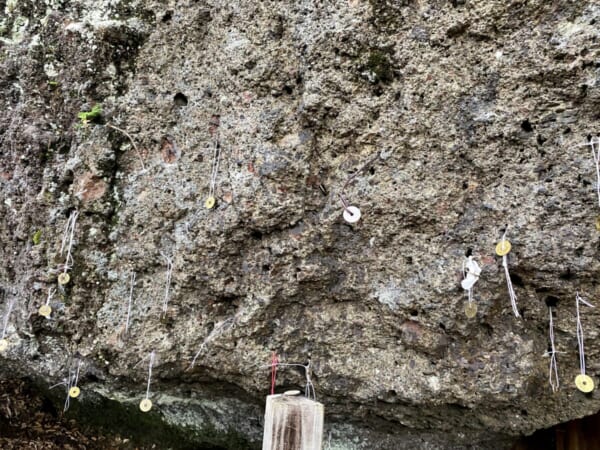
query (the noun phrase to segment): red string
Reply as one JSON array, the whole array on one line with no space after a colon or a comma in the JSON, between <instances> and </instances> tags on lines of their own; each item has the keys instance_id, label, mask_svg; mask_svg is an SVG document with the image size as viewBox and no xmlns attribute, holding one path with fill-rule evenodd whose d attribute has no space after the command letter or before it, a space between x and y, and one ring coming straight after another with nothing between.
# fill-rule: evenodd
<instances>
[{"instance_id":1,"label":"red string","mask_svg":"<svg viewBox=\"0 0 600 450\"><path fill-rule=\"evenodd\" d=\"M271 395L274 395L275 391L276 377L277 370L277 366L279 362L277 356L277 355L274 351L272 354L272 359L271 364L272 362L271 383Z\"/></svg>"}]
</instances>

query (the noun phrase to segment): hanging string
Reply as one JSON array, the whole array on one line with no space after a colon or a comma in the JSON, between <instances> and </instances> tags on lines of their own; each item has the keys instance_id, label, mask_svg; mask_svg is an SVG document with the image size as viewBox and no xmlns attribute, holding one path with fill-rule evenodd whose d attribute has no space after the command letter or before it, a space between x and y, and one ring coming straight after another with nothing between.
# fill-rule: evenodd
<instances>
[{"instance_id":1,"label":"hanging string","mask_svg":"<svg viewBox=\"0 0 600 450\"><path fill-rule=\"evenodd\" d=\"M311 361L309 359L306 366L305 365L306 386L305 390L306 390L305 394L307 398L311 399L316 402L316 394L314 386L311 379L312 373L311 365Z\"/></svg>"},{"instance_id":2,"label":"hanging string","mask_svg":"<svg viewBox=\"0 0 600 450\"><path fill-rule=\"evenodd\" d=\"M277 356L275 352L272 353L271 368L271 395L274 395L275 391L276 380L277 368L278 360Z\"/></svg>"},{"instance_id":3,"label":"hanging string","mask_svg":"<svg viewBox=\"0 0 600 450\"><path fill-rule=\"evenodd\" d=\"M77 386L78 382L79 374L80 374L80 370L82 363L79 359L78 362L75 376L73 384L73 386Z\"/></svg>"},{"instance_id":4,"label":"hanging string","mask_svg":"<svg viewBox=\"0 0 600 450\"><path fill-rule=\"evenodd\" d=\"M208 343L209 343L224 332L230 329L235 323L235 317L231 317L217 324L206 338L205 338L196 354L195 355L190 366L187 370L189 370L194 367L197 359L200 355Z\"/></svg>"},{"instance_id":5,"label":"hanging string","mask_svg":"<svg viewBox=\"0 0 600 450\"><path fill-rule=\"evenodd\" d=\"M555 344L554 331L553 320L552 307L549 307L549 331L550 349L549 354L550 358L549 369L549 383L551 387L553 392L555 392L558 390L560 385L557 367L556 351Z\"/></svg>"},{"instance_id":6,"label":"hanging string","mask_svg":"<svg viewBox=\"0 0 600 450\"><path fill-rule=\"evenodd\" d=\"M339 197L345 211L351 214L352 214L352 211L348 208L350 208L350 206L347 201L344 194L340 192Z\"/></svg>"},{"instance_id":7,"label":"hanging string","mask_svg":"<svg viewBox=\"0 0 600 450\"><path fill-rule=\"evenodd\" d=\"M111 123L107 123L106 126L120 132L126 136L128 138L137 154L141 164L142 171L145 171L145 168L144 161L140 152L138 148L133 139L129 133L123 129L119 128Z\"/></svg>"},{"instance_id":8,"label":"hanging string","mask_svg":"<svg viewBox=\"0 0 600 450\"><path fill-rule=\"evenodd\" d=\"M305 396L310 399L316 401L316 394L314 386L312 382L311 376L312 372L310 359L306 365L295 363L282 363L278 361L273 365L273 361L270 366L265 366L271 368L275 365L277 368L282 367L302 367L305 372L306 383L305 390Z\"/></svg>"},{"instance_id":9,"label":"hanging string","mask_svg":"<svg viewBox=\"0 0 600 450\"><path fill-rule=\"evenodd\" d=\"M55 291L53 288L50 288L48 292L48 294L47 299L45 304L48 305L50 304L50 302L54 295Z\"/></svg>"},{"instance_id":10,"label":"hanging string","mask_svg":"<svg viewBox=\"0 0 600 450\"><path fill-rule=\"evenodd\" d=\"M508 260L507 255L504 255L502 263L505 271L506 280L507 282L507 286L513 312L515 315L515 317L520 317L516 302L517 298L516 294L513 287L508 268Z\"/></svg>"},{"instance_id":11,"label":"hanging string","mask_svg":"<svg viewBox=\"0 0 600 450\"><path fill-rule=\"evenodd\" d=\"M128 334L130 319L132 305L133 295L133 291L136 277L136 273L132 271L130 282L130 292L128 301L128 305L126 318L125 329L125 334Z\"/></svg>"},{"instance_id":12,"label":"hanging string","mask_svg":"<svg viewBox=\"0 0 600 450\"><path fill-rule=\"evenodd\" d=\"M71 388L75 387L77 386L80 370L82 363L79 359L76 370L72 369L71 362L69 362L68 375L63 381L49 387L50 390L63 384L66 388L66 397L63 409L63 412L67 412L70 406Z\"/></svg>"},{"instance_id":13,"label":"hanging string","mask_svg":"<svg viewBox=\"0 0 600 450\"><path fill-rule=\"evenodd\" d=\"M145 399L149 399L150 388L152 375L152 370L154 362L155 357L155 353L153 350L150 354L149 369L147 384L147 389Z\"/></svg>"},{"instance_id":14,"label":"hanging string","mask_svg":"<svg viewBox=\"0 0 600 450\"><path fill-rule=\"evenodd\" d=\"M4 339L6 335L7 325L8 327L9 318L15 302L15 298L13 296L9 302L8 301L8 306L4 316L4 322L2 332L0 339Z\"/></svg>"},{"instance_id":15,"label":"hanging string","mask_svg":"<svg viewBox=\"0 0 600 450\"><path fill-rule=\"evenodd\" d=\"M600 207L600 137L598 137L596 141L592 138L587 145L590 145L592 153L596 168L597 182L597 193L599 205Z\"/></svg>"},{"instance_id":16,"label":"hanging string","mask_svg":"<svg viewBox=\"0 0 600 450\"><path fill-rule=\"evenodd\" d=\"M517 297L512 284L508 267L508 254L511 250L511 246L510 242L506 238L507 228L504 233L501 240L498 244L496 248L496 253L502 257L502 264L504 269L507 286L513 312L515 317L519 318L520 316L517 306Z\"/></svg>"},{"instance_id":17,"label":"hanging string","mask_svg":"<svg viewBox=\"0 0 600 450\"><path fill-rule=\"evenodd\" d=\"M209 197L215 197L216 185L217 180L220 158L220 142L217 138L214 144L214 148L213 161L211 167L211 176L209 190Z\"/></svg>"},{"instance_id":18,"label":"hanging string","mask_svg":"<svg viewBox=\"0 0 600 450\"><path fill-rule=\"evenodd\" d=\"M360 209L354 206L350 206L347 201L346 196L346 189L353 180L364 170L377 160L380 156L380 152L376 152L376 154L371 158L351 175L346 181L343 186L339 194L339 197L344 209L343 216L345 221L349 223L356 223L360 219L361 215Z\"/></svg>"},{"instance_id":19,"label":"hanging string","mask_svg":"<svg viewBox=\"0 0 600 450\"><path fill-rule=\"evenodd\" d=\"M172 259L166 256L165 254L161 253L166 262L167 266L166 279L165 291L163 305L163 317L166 316L169 299L170 288L171 282L172 277L173 265Z\"/></svg>"},{"instance_id":20,"label":"hanging string","mask_svg":"<svg viewBox=\"0 0 600 450\"><path fill-rule=\"evenodd\" d=\"M61 257L66 249L67 254L65 259L64 270L64 274L72 266L73 262L72 254L71 253L74 239L74 235L76 224L77 219L79 214L77 210L74 210L67 221L64 232L60 252Z\"/></svg>"},{"instance_id":21,"label":"hanging string","mask_svg":"<svg viewBox=\"0 0 600 450\"><path fill-rule=\"evenodd\" d=\"M72 384L72 369L69 367L67 380L66 385L66 398L63 410L63 412L65 412L69 409L70 405L70 390L73 385Z\"/></svg>"},{"instance_id":22,"label":"hanging string","mask_svg":"<svg viewBox=\"0 0 600 450\"><path fill-rule=\"evenodd\" d=\"M586 375L585 359L583 330L580 317L580 313L579 304L580 302L589 307L594 307L593 305L583 299L577 291L576 296L576 314L577 326L576 330L578 342L580 365L580 372L582 375Z\"/></svg>"}]
</instances>

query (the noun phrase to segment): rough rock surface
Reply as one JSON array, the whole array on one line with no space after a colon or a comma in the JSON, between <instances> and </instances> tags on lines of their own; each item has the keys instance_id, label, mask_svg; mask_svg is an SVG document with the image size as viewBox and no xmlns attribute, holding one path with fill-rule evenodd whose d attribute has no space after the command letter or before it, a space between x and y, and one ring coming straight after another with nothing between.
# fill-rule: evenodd
<instances>
[{"instance_id":1,"label":"rough rock surface","mask_svg":"<svg viewBox=\"0 0 600 450\"><path fill-rule=\"evenodd\" d=\"M62 403L64 389L46 390L63 379L79 357L81 397L71 402L72 413L93 421L121 410L123 429L144 434L157 425L185 431L189 441L221 448L248 448L261 441L264 398L270 386L268 363L273 350L286 362L312 363L317 398L326 405L326 442L329 449L506 448L519 436L600 410L600 393L580 394L571 382L579 369L574 311L576 290L598 306L583 315L588 373L599 382L600 256L595 165L586 139L600 130L600 2L592 0L419 0L253 1L0 0L0 279L9 348L0 356L3 377L24 377ZM484 269L474 291L479 310L475 320L464 317L461 266L470 251ZM522 318L513 317L501 262L493 249L507 226L513 248L508 260ZM65 222L77 210L70 284L58 290L57 275L66 259L60 252ZM561 389L553 395L548 383L548 305L553 305ZM136 409L146 390L148 354L157 352L150 393L156 407L146 416ZM304 372L288 368L279 370L278 391L304 385ZM347 202L361 208L363 218L352 227L343 221L340 197L345 184ZM216 144L220 149L215 209L206 209ZM51 288L57 289L50 321L36 314ZM167 277L165 256L174 262L166 316L162 314ZM124 330L132 271L136 273L129 331ZM101 106L103 114L83 124L77 113Z\"/></svg>"}]
</instances>

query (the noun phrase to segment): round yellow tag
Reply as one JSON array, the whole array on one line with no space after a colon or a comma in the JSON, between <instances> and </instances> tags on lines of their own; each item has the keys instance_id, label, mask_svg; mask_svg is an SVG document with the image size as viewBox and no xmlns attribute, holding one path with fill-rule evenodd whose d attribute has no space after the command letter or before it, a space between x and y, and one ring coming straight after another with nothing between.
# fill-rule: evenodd
<instances>
[{"instance_id":1,"label":"round yellow tag","mask_svg":"<svg viewBox=\"0 0 600 450\"><path fill-rule=\"evenodd\" d=\"M151 410L152 406L152 402L151 400L146 398L147 399L144 399L140 402L139 407L142 412L147 412Z\"/></svg>"},{"instance_id":2,"label":"round yellow tag","mask_svg":"<svg viewBox=\"0 0 600 450\"><path fill-rule=\"evenodd\" d=\"M8 347L8 341L5 339L0 339L0 352L1 352L5 351Z\"/></svg>"},{"instance_id":3,"label":"round yellow tag","mask_svg":"<svg viewBox=\"0 0 600 450\"><path fill-rule=\"evenodd\" d=\"M70 275L68 273L64 272L58 275L58 283L63 286L69 283L70 279Z\"/></svg>"},{"instance_id":4,"label":"round yellow tag","mask_svg":"<svg viewBox=\"0 0 600 450\"><path fill-rule=\"evenodd\" d=\"M587 375L583 374L580 374L576 376L575 381L575 385L581 392L588 393L594 390L594 382L592 378Z\"/></svg>"},{"instance_id":5,"label":"round yellow tag","mask_svg":"<svg viewBox=\"0 0 600 450\"><path fill-rule=\"evenodd\" d=\"M210 209L212 209L215 205L216 201L215 197L211 196L210 196L206 199L205 204L205 208Z\"/></svg>"},{"instance_id":6,"label":"round yellow tag","mask_svg":"<svg viewBox=\"0 0 600 450\"><path fill-rule=\"evenodd\" d=\"M47 318L48 317L51 315L52 310L50 306L45 304L40 307L38 311L39 315L40 315Z\"/></svg>"},{"instance_id":7,"label":"round yellow tag","mask_svg":"<svg viewBox=\"0 0 600 450\"><path fill-rule=\"evenodd\" d=\"M506 255L510 252L511 248L511 243L507 240L502 240L497 244L496 249L496 253L498 256L502 256Z\"/></svg>"},{"instance_id":8,"label":"round yellow tag","mask_svg":"<svg viewBox=\"0 0 600 450\"><path fill-rule=\"evenodd\" d=\"M466 302L464 306L464 311L467 318L473 318L476 316L477 312L477 304L474 302Z\"/></svg>"},{"instance_id":9,"label":"round yellow tag","mask_svg":"<svg viewBox=\"0 0 600 450\"><path fill-rule=\"evenodd\" d=\"M72 398L77 398L80 394L80 389L76 386L69 388L69 396Z\"/></svg>"}]
</instances>

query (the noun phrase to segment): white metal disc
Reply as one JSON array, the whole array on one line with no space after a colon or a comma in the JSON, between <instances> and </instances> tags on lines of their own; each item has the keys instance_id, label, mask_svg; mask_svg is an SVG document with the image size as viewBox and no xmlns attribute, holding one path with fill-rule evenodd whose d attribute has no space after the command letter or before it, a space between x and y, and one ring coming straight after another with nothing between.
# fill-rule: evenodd
<instances>
[{"instance_id":1,"label":"white metal disc","mask_svg":"<svg viewBox=\"0 0 600 450\"><path fill-rule=\"evenodd\" d=\"M349 223L354 223L358 222L361 217L361 214L360 209L354 206L350 206L344 210L343 215L344 220Z\"/></svg>"}]
</instances>

